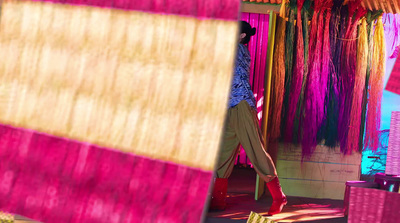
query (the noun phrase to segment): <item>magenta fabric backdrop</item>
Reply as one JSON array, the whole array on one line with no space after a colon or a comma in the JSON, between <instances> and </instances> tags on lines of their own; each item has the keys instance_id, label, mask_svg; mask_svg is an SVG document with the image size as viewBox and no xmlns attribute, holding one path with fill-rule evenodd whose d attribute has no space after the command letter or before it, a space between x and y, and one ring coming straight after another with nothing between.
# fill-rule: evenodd
<instances>
[{"instance_id":1,"label":"magenta fabric backdrop","mask_svg":"<svg viewBox=\"0 0 400 223\"><path fill-rule=\"evenodd\" d=\"M250 25L257 28L257 32L255 36L253 36L249 44L249 49L252 59L251 63L250 78L250 83L257 102L258 117L260 121L260 127L262 122L262 117L264 94L264 86L267 56L268 39L269 23L269 15L249 13L242 13L241 19L250 23ZM251 164L244 151L241 147L239 154L236 164L246 164L251 165Z\"/></svg>"}]
</instances>

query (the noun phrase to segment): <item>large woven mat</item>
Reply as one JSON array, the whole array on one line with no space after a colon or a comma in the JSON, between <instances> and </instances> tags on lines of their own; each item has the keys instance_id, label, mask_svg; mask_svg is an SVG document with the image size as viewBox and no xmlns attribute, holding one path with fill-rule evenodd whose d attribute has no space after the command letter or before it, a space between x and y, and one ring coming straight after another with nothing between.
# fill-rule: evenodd
<instances>
[{"instance_id":1,"label":"large woven mat","mask_svg":"<svg viewBox=\"0 0 400 223\"><path fill-rule=\"evenodd\" d=\"M397 223L400 212L399 206L400 204L400 194L398 193L389 192L382 190L366 188L361 188L353 187L350 192L349 209L348 223L369 223L373 222L390 223Z\"/></svg>"},{"instance_id":2,"label":"large woven mat","mask_svg":"<svg viewBox=\"0 0 400 223\"><path fill-rule=\"evenodd\" d=\"M389 137L389 141L387 155L386 168L385 173L389 175L400 175L400 111L394 111L392 113L390 129Z\"/></svg>"},{"instance_id":3,"label":"large woven mat","mask_svg":"<svg viewBox=\"0 0 400 223\"><path fill-rule=\"evenodd\" d=\"M247 223L277 223L274 220L270 219L259 214L254 212L251 212L247 221Z\"/></svg>"},{"instance_id":4,"label":"large woven mat","mask_svg":"<svg viewBox=\"0 0 400 223\"><path fill-rule=\"evenodd\" d=\"M3 0L0 27L0 118L0 184L0 210L15 213L46 222L199 222L206 199L218 149L226 108L236 49L239 1L172 1L106 0L100 1L78 0Z\"/></svg>"}]
</instances>

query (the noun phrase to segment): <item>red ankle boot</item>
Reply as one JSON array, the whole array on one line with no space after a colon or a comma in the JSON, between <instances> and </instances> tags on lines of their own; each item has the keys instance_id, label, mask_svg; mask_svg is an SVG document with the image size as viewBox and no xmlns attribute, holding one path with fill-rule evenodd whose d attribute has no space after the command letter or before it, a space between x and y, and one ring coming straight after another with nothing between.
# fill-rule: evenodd
<instances>
[{"instance_id":1,"label":"red ankle boot","mask_svg":"<svg viewBox=\"0 0 400 223\"><path fill-rule=\"evenodd\" d=\"M228 182L227 178L216 178L213 189L211 201L210 206L210 210L224 210L226 206L226 202L227 188Z\"/></svg>"},{"instance_id":2,"label":"red ankle boot","mask_svg":"<svg viewBox=\"0 0 400 223\"><path fill-rule=\"evenodd\" d=\"M281 185L280 185L278 177L275 177L273 180L267 183L267 186L272 196L273 200L273 202L268 212L268 215L274 215L280 213L285 205L287 204L287 200L285 195L282 191Z\"/></svg>"}]
</instances>

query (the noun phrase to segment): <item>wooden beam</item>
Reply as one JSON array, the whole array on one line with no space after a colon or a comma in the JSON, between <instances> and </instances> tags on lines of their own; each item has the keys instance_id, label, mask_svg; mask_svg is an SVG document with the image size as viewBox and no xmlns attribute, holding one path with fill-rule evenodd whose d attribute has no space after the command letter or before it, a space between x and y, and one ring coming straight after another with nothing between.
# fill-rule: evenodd
<instances>
[{"instance_id":1,"label":"wooden beam","mask_svg":"<svg viewBox=\"0 0 400 223\"><path fill-rule=\"evenodd\" d=\"M262 129L263 134L266 138L267 134L268 119L270 100L270 96L272 76L273 56L274 52L275 40L275 35L276 25L277 13L271 12L268 14L270 15L269 20L268 42L267 55L267 62L265 84L264 83L265 88L264 95L264 103ZM260 179L259 175L257 174L256 182L255 195L255 200L257 200L264 194L265 188L265 184L264 180ZM265 137L264 143L264 147L266 150L267 140Z\"/></svg>"},{"instance_id":2,"label":"wooden beam","mask_svg":"<svg viewBox=\"0 0 400 223\"><path fill-rule=\"evenodd\" d=\"M241 12L248 13L266 14L270 14L270 12L274 12L279 13L280 7L280 5L276 4L259 4L249 3L243 2L242 6L241 7Z\"/></svg>"}]
</instances>

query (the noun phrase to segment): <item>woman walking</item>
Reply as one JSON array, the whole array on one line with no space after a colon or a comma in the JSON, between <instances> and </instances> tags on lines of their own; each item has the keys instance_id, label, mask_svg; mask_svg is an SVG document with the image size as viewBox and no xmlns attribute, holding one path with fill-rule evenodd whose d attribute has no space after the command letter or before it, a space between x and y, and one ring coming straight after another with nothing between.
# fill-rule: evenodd
<instances>
[{"instance_id":1,"label":"woman walking","mask_svg":"<svg viewBox=\"0 0 400 223\"><path fill-rule=\"evenodd\" d=\"M257 117L256 103L249 81L250 64L251 60L249 51L245 45L249 43L251 36L255 35L256 29L246 22L242 21L234 73L229 102L229 106L221 150L219 158L215 182L211 200L210 209L215 210L225 210L228 179L232 172L234 164L239 148L239 144L241 144L259 176L267 183L267 186L273 198L273 202L268 212L270 216L281 212L283 206L287 204L287 199L281 188L275 167L271 158L266 152L263 145L263 137L259 125L259 121Z\"/></svg>"}]
</instances>

